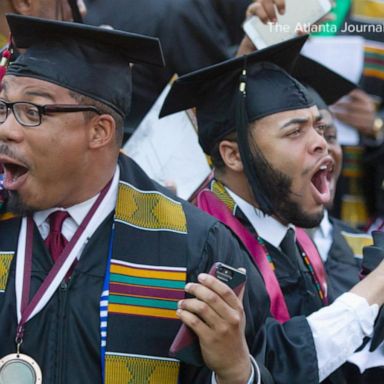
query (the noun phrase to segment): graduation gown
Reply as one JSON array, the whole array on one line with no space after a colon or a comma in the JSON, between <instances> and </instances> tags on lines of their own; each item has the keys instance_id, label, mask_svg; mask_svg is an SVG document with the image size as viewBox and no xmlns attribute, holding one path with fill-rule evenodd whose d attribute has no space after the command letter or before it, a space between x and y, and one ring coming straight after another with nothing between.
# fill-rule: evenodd
<instances>
[{"instance_id":1,"label":"graduation gown","mask_svg":"<svg viewBox=\"0 0 384 384\"><path fill-rule=\"evenodd\" d=\"M261 351L264 344L263 327L268 311L268 300L261 277L236 239L224 226L187 203L180 200L150 180L133 161L122 155L119 160L121 177L117 209L97 229L86 245L68 283L62 283L44 309L26 323L22 352L34 358L42 369L44 382L51 384L65 383L78 384L102 382L101 368L100 301L108 262L109 246L114 221L116 226L112 256L114 261L129 262L137 267L150 266L160 275L166 266L184 268L186 277L182 283L181 292L186 281L195 281L200 272L207 271L215 261L222 261L236 267L245 267L253 285L247 285L244 303L247 320L247 335L249 344L255 353L257 347ZM148 311L148 315L131 314L109 308L106 368L106 383L122 382L140 384L146 382L163 384L176 383L175 376L183 383L210 383L210 373L207 369L184 365L173 359L168 360L167 352L180 326L180 321L172 314L159 318L151 315L151 309L144 304L138 304ZM16 254L21 218L0 221L0 357L16 352L15 339L17 321L16 312L15 282ZM35 293L52 266L52 262L37 227L34 229L33 258L31 282L31 296ZM179 227L177 232L170 229L176 219L170 216L156 216L155 210L149 211L142 200L155 197L161 203L153 206L163 209L168 202L174 207ZM122 212L128 214L135 203L131 225L127 225L129 218L123 216ZM272 382L265 370L265 383ZM120 379L113 376L115 371L121 373ZM129 193L134 193L133 200L129 200ZM153 226L148 230L144 229L148 223ZM111 275L110 280L116 279L117 273ZM124 299L132 300L128 292ZM170 375L173 379L166 379L165 373ZM179 226L185 218L183 229ZM115 300L110 296L110 305ZM176 308L176 300L172 305ZM146 365L148 360L152 365Z\"/></svg>"},{"instance_id":2,"label":"graduation gown","mask_svg":"<svg viewBox=\"0 0 384 384\"><path fill-rule=\"evenodd\" d=\"M295 255L288 255L264 240L263 241L268 253L272 260L275 268L274 271L284 297L290 316L293 318L284 324L287 326L298 318L306 322L305 317L322 308L324 304L315 285L312 275L301 257L300 258ZM211 182L209 189L215 193L215 195L229 207L231 212L248 231L256 235L255 230L247 218L238 206L233 201L226 191L213 179ZM346 384L348 382L342 368L334 372L321 383L328 384ZM303 341L303 347L305 344L308 351L310 344L314 350L312 334L309 330L307 337L306 345ZM317 371L317 360L314 358L315 365L313 369ZM291 378L286 377L286 382L291 383ZM290 329L289 331L294 335L296 330ZM303 381L303 383L309 382L309 378Z\"/></svg>"},{"instance_id":3,"label":"graduation gown","mask_svg":"<svg viewBox=\"0 0 384 384\"><path fill-rule=\"evenodd\" d=\"M284 296L289 312L292 317L303 315L308 316L312 313L322 308L324 305L319 295L311 274L301 258L299 259L286 254L265 241L266 246L275 266L275 273ZM347 384L345 376L341 368L331 374L329 377L322 381L323 384Z\"/></svg>"},{"instance_id":4,"label":"graduation gown","mask_svg":"<svg viewBox=\"0 0 384 384\"><path fill-rule=\"evenodd\" d=\"M324 263L327 275L328 295L330 303L343 293L349 290L360 281L359 277L360 273L362 259L356 255L346 239L347 234L358 234L362 232L350 226L344 222L330 216L330 220L333 226L333 240L326 263ZM384 382L384 367L379 367L371 368L361 374L355 365L347 363L343 367L343 371L347 383L360 384L374 384Z\"/></svg>"},{"instance_id":5,"label":"graduation gown","mask_svg":"<svg viewBox=\"0 0 384 384\"><path fill-rule=\"evenodd\" d=\"M342 232L346 233L355 234L363 233L351 227L342 221L331 217L330 220L333 227L333 239L326 262L324 263L327 275L328 295L330 302L332 302L340 295L348 291L360 281L359 277L362 259L356 255L354 253Z\"/></svg>"}]
</instances>

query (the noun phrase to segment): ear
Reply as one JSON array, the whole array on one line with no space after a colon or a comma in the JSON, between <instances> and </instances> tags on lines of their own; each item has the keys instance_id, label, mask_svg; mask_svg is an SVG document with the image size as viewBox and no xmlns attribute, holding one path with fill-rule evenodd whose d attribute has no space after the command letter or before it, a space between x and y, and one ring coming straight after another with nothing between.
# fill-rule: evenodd
<instances>
[{"instance_id":1,"label":"ear","mask_svg":"<svg viewBox=\"0 0 384 384\"><path fill-rule=\"evenodd\" d=\"M33 8L34 10L33 4L33 0L11 0L11 4L15 12L20 14L22 15L31 16L33 13Z\"/></svg>"},{"instance_id":2,"label":"ear","mask_svg":"<svg viewBox=\"0 0 384 384\"><path fill-rule=\"evenodd\" d=\"M243 172L243 166L237 142L226 140L222 140L219 145L219 151L222 158L226 166L230 169L236 172Z\"/></svg>"},{"instance_id":3,"label":"ear","mask_svg":"<svg viewBox=\"0 0 384 384\"><path fill-rule=\"evenodd\" d=\"M104 147L113 143L117 146L116 137L116 125L115 121L112 116L107 114L103 114L94 118L89 122L90 126L90 131L89 144L90 148L95 149L99 148Z\"/></svg>"}]
</instances>

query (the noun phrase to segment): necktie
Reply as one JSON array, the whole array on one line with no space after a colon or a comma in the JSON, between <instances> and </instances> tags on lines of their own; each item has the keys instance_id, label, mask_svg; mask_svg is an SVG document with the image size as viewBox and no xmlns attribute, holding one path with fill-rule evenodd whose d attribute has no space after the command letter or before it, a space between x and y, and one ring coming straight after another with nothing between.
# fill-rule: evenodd
<instances>
[{"instance_id":1,"label":"necktie","mask_svg":"<svg viewBox=\"0 0 384 384\"><path fill-rule=\"evenodd\" d=\"M69 217L68 212L64 211L56 211L49 215L50 230L49 234L45 241L45 243L49 251L54 262L57 260L65 246L68 242L62 234L61 232L63 223L65 219Z\"/></svg>"},{"instance_id":2,"label":"necktie","mask_svg":"<svg viewBox=\"0 0 384 384\"><path fill-rule=\"evenodd\" d=\"M301 258L300 253L298 247L296 243L295 234L295 232L293 228L289 228L285 236L281 242L280 245L281 250L288 256L293 258L294 256L298 262Z\"/></svg>"}]
</instances>

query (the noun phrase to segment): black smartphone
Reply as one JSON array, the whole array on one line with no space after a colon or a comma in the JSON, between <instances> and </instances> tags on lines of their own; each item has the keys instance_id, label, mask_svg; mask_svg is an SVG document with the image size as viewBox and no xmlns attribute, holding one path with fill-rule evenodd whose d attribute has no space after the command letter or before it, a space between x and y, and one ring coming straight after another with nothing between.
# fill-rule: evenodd
<instances>
[{"instance_id":1,"label":"black smartphone","mask_svg":"<svg viewBox=\"0 0 384 384\"><path fill-rule=\"evenodd\" d=\"M188 364L191 364L197 366L201 366L205 364L202 358L199 342L197 337L191 329L184 324L182 324L169 350L170 356L174 357ZM240 270L217 261L210 269L209 273L225 283L234 290L234 292L238 295L241 289L244 285L246 281L246 274L244 270Z\"/></svg>"}]
</instances>

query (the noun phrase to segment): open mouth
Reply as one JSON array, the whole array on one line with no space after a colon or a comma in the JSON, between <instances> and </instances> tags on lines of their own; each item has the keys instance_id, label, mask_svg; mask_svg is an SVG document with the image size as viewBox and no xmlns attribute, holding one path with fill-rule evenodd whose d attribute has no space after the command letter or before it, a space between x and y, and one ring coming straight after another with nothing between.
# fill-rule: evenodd
<instances>
[{"instance_id":1,"label":"open mouth","mask_svg":"<svg viewBox=\"0 0 384 384\"><path fill-rule=\"evenodd\" d=\"M322 163L314 174L311 179L311 183L313 195L315 200L318 204L324 204L328 203L331 197L330 190L330 182L332 178L332 175L334 171L334 165L331 160L327 160Z\"/></svg>"},{"instance_id":2,"label":"open mouth","mask_svg":"<svg viewBox=\"0 0 384 384\"><path fill-rule=\"evenodd\" d=\"M3 185L5 189L10 190L14 190L18 189L25 180L29 169L25 166L12 160L6 159L0 159L0 165L2 166L4 174L3 175Z\"/></svg>"}]
</instances>

